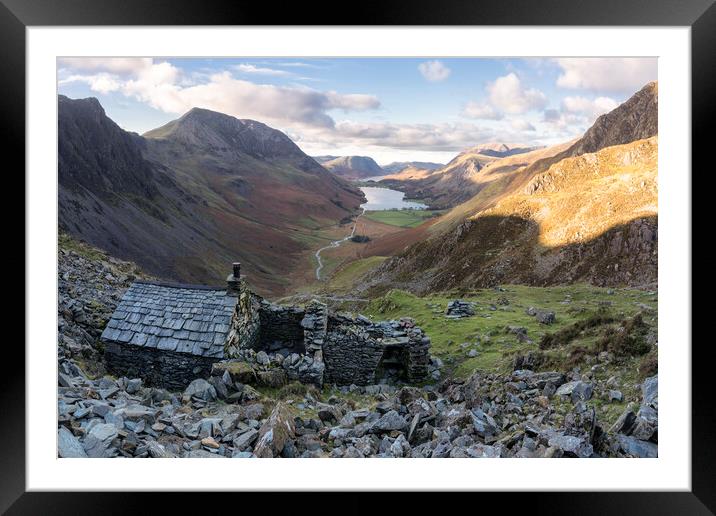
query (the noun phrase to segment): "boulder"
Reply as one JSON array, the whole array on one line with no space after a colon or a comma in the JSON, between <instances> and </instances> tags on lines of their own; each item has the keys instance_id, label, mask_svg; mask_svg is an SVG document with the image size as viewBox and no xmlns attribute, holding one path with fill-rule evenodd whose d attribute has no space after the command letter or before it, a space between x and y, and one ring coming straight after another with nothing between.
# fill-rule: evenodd
<instances>
[{"instance_id":1,"label":"boulder","mask_svg":"<svg viewBox=\"0 0 716 516\"><path fill-rule=\"evenodd\" d=\"M114 416L119 417L126 421L136 421L143 420L150 424L154 424L157 411L153 408L138 404L134 404L114 410Z\"/></svg>"},{"instance_id":2,"label":"boulder","mask_svg":"<svg viewBox=\"0 0 716 516\"><path fill-rule=\"evenodd\" d=\"M633 457L644 458L654 458L658 457L658 446L652 442L640 440L634 437L619 434L621 435L617 435L617 441L621 450L626 454Z\"/></svg>"},{"instance_id":3,"label":"boulder","mask_svg":"<svg viewBox=\"0 0 716 516\"><path fill-rule=\"evenodd\" d=\"M250 363L241 361L232 361L230 362L217 362L212 365L211 375L224 378L227 373L233 382L236 382L242 384L252 384L256 382L256 375L254 369Z\"/></svg>"},{"instance_id":4,"label":"boulder","mask_svg":"<svg viewBox=\"0 0 716 516\"><path fill-rule=\"evenodd\" d=\"M142 380L138 378L133 379L129 380L128 381L125 389L128 394L134 394L138 392L141 388L142 386Z\"/></svg>"},{"instance_id":5,"label":"boulder","mask_svg":"<svg viewBox=\"0 0 716 516\"><path fill-rule=\"evenodd\" d=\"M188 385L183 394L183 401L187 402L194 398L204 401L212 401L217 399L217 394L215 388L207 380L201 379L195 379Z\"/></svg>"},{"instance_id":6,"label":"boulder","mask_svg":"<svg viewBox=\"0 0 716 516\"><path fill-rule=\"evenodd\" d=\"M118 435L117 428L113 424L101 423L94 426L90 431L88 435L93 437L99 440L108 443Z\"/></svg>"},{"instance_id":7,"label":"boulder","mask_svg":"<svg viewBox=\"0 0 716 516\"><path fill-rule=\"evenodd\" d=\"M146 445L148 454L154 458L176 458L175 454L170 452L162 445L155 441L149 441Z\"/></svg>"},{"instance_id":8,"label":"boulder","mask_svg":"<svg viewBox=\"0 0 716 516\"><path fill-rule=\"evenodd\" d=\"M264 371L259 371L257 374L259 385L275 388L280 388L288 383L288 378L287 373L282 369L275 368Z\"/></svg>"},{"instance_id":9,"label":"boulder","mask_svg":"<svg viewBox=\"0 0 716 516\"><path fill-rule=\"evenodd\" d=\"M651 406L658 410L658 375L646 379L642 385L643 404Z\"/></svg>"},{"instance_id":10,"label":"boulder","mask_svg":"<svg viewBox=\"0 0 716 516\"><path fill-rule=\"evenodd\" d=\"M283 449L287 441L295 437L295 428L293 418L286 404L279 401L274 408L271 414L264 424L260 428L258 434L258 439L253 453L258 457L278 457Z\"/></svg>"},{"instance_id":11,"label":"boulder","mask_svg":"<svg viewBox=\"0 0 716 516\"><path fill-rule=\"evenodd\" d=\"M371 433L382 433L397 430L401 431L407 429L408 424L404 417L400 415L397 411L391 410L374 422L371 426Z\"/></svg>"},{"instance_id":12,"label":"boulder","mask_svg":"<svg viewBox=\"0 0 716 516\"><path fill-rule=\"evenodd\" d=\"M264 366L268 366L270 364L270 360L268 355L265 351L261 350L256 354L256 358L255 359L257 363Z\"/></svg>"},{"instance_id":13,"label":"boulder","mask_svg":"<svg viewBox=\"0 0 716 516\"><path fill-rule=\"evenodd\" d=\"M561 450L566 457L588 458L593 454L593 448L591 444L589 444L586 438L562 434L555 434L549 437L548 444L549 446Z\"/></svg>"},{"instance_id":14,"label":"boulder","mask_svg":"<svg viewBox=\"0 0 716 516\"><path fill-rule=\"evenodd\" d=\"M562 385L556 390L555 395L559 396L570 397L573 403L580 401L585 401L591 398L593 391L593 384L581 381L571 381Z\"/></svg>"},{"instance_id":15,"label":"boulder","mask_svg":"<svg viewBox=\"0 0 716 516\"><path fill-rule=\"evenodd\" d=\"M255 442L259 435L258 431L251 429L248 430L234 439L233 444L234 448L240 451L244 451L248 448Z\"/></svg>"},{"instance_id":16,"label":"boulder","mask_svg":"<svg viewBox=\"0 0 716 516\"><path fill-rule=\"evenodd\" d=\"M60 426L58 430L58 455L62 458L86 458L87 454L78 439L64 426Z\"/></svg>"},{"instance_id":17,"label":"boulder","mask_svg":"<svg viewBox=\"0 0 716 516\"><path fill-rule=\"evenodd\" d=\"M487 436L497 435L499 431L496 421L490 416L480 409L472 409L471 416L472 414L472 424L476 433L483 438Z\"/></svg>"},{"instance_id":18,"label":"boulder","mask_svg":"<svg viewBox=\"0 0 716 516\"><path fill-rule=\"evenodd\" d=\"M551 311L541 310L536 310L535 317L538 322L542 324L549 325L553 324L556 320L555 312Z\"/></svg>"}]
</instances>

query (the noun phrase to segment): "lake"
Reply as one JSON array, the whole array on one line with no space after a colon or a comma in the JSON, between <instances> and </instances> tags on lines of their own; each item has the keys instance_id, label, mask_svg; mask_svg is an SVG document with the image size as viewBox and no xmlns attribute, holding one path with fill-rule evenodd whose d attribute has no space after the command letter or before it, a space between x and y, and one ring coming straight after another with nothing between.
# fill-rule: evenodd
<instances>
[{"instance_id":1,"label":"lake","mask_svg":"<svg viewBox=\"0 0 716 516\"><path fill-rule=\"evenodd\" d=\"M365 210L376 211L381 210L400 209L404 208L413 209L422 209L427 206L418 202L408 201L404 200L404 193L396 190L378 187L360 187L368 201L360 206Z\"/></svg>"}]
</instances>

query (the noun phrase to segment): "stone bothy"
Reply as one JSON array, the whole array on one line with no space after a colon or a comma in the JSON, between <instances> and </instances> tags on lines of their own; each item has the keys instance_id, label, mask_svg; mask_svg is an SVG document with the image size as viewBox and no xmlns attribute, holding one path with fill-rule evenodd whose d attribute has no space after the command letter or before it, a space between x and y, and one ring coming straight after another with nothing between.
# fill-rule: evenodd
<instances>
[{"instance_id":1,"label":"stone bothy","mask_svg":"<svg viewBox=\"0 0 716 516\"><path fill-rule=\"evenodd\" d=\"M222 360L244 360L247 353L262 352L282 358L279 362L288 379L312 384L361 385L398 381L416 383L428 379L430 338L408 318L392 321L373 322L364 316L330 311L324 304L315 299L304 306L287 306L271 303L254 293L240 274L240 264L234 262L232 273L227 278L227 286L222 288L137 281L126 292L101 337L106 345L105 354L108 368L117 374L142 377L149 383L170 388L182 388L197 377L207 377L214 362Z\"/></svg>"},{"instance_id":2,"label":"stone bothy","mask_svg":"<svg viewBox=\"0 0 716 516\"><path fill-rule=\"evenodd\" d=\"M228 296L225 288L137 281L127 290L102 333L101 339L105 344L105 357L108 367L111 371L131 377L142 377L152 384L181 389L195 378L208 375L213 363L224 357L224 344L228 335L236 301L235 297Z\"/></svg>"}]
</instances>

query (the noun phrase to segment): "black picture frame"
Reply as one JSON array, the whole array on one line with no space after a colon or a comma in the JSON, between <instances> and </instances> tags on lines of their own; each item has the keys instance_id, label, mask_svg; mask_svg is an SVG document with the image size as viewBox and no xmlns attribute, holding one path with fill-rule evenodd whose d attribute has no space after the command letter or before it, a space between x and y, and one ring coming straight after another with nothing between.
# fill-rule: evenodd
<instances>
[{"instance_id":1,"label":"black picture frame","mask_svg":"<svg viewBox=\"0 0 716 516\"><path fill-rule=\"evenodd\" d=\"M389 0L377 5L357 6L341 14L340 5L291 3L247 2L213 0L0 0L0 65L4 93L0 96L3 118L2 130L7 156L15 155L18 170L25 166L25 29L30 26L147 25L459 25L630 26L687 26L691 28L692 122L692 164L706 163L712 146L709 131L715 115L716 82L714 76L716 49L716 6L712 0L491 0L476 2L445 0L438 2ZM510 511L548 512L552 514L713 514L716 509L712 468L715 464L713 388L708 385L710 362L707 356L709 344L692 347L692 492L600 493L510 493L509 504L498 502ZM25 440L25 354L17 348L12 368L6 367L1 379L0 406L5 416L0 424L0 510L13 514L83 514L144 513L148 510L146 495L129 496L119 493L25 493L25 452L27 444ZM174 495L173 501L187 510L194 501L201 507L219 509L223 497L213 492L211 505L194 497ZM365 504L355 493L344 498L337 510L356 513ZM414 495L403 510L411 504L425 509L428 499ZM485 497L494 495L480 493L480 508L487 510Z\"/></svg>"}]
</instances>

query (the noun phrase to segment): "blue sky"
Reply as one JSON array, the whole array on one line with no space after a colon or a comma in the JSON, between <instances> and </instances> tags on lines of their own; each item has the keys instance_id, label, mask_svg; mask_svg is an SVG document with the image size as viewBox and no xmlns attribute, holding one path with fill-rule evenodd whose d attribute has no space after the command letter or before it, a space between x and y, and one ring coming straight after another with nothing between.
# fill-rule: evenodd
<instances>
[{"instance_id":1,"label":"blue sky","mask_svg":"<svg viewBox=\"0 0 716 516\"><path fill-rule=\"evenodd\" d=\"M409 160L447 162L464 148L493 141L544 146L577 137L601 114L614 108L649 81L657 78L657 62L652 58L503 59L499 58L196 58L91 58L58 58L58 92L73 98L98 97L109 117L125 129L141 133L175 119L193 107L203 107L236 116L258 120L287 133L309 155L369 155L381 164Z\"/></svg>"}]
</instances>

